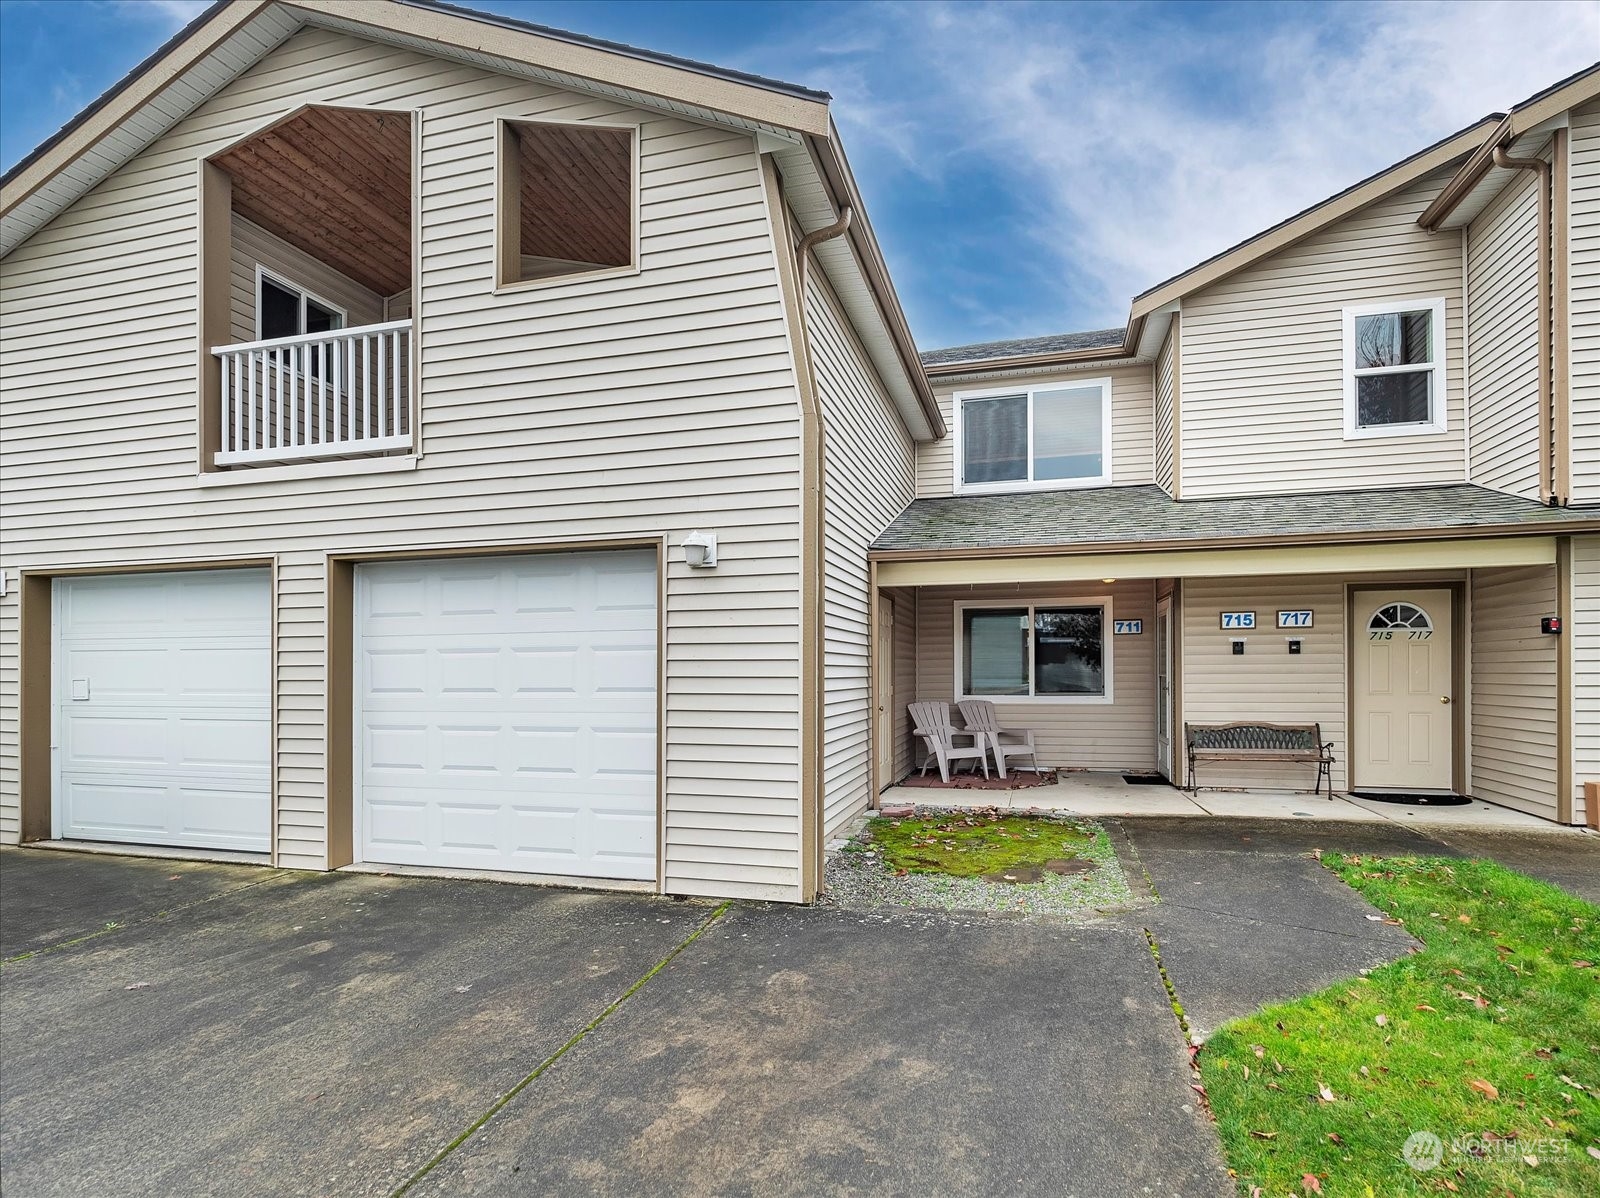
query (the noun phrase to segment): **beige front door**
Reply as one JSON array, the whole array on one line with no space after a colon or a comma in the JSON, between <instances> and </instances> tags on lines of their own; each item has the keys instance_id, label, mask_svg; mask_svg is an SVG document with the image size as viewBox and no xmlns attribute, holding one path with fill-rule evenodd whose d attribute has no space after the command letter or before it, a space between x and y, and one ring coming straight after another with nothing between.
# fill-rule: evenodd
<instances>
[{"instance_id":1,"label":"beige front door","mask_svg":"<svg viewBox=\"0 0 1600 1198\"><path fill-rule=\"evenodd\" d=\"M1450 590L1401 588L1355 592L1352 613L1354 628L1351 739L1352 789L1395 791L1449 791L1453 785L1454 697Z\"/></svg>"}]
</instances>

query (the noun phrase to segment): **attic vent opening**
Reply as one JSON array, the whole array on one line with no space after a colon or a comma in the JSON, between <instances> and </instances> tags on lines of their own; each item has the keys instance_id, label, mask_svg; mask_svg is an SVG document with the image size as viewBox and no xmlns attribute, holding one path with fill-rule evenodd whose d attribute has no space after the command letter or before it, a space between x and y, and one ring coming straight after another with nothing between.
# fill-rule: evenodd
<instances>
[{"instance_id":1,"label":"attic vent opening","mask_svg":"<svg viewBox=\"0 0 1600 1198\"><path fill-rule=\"evenodd\" d=\"M634 264L635 129L507 121L502 123L500 154L499 285L507 285L630 267Z\"/></svg>"}]
</instances>

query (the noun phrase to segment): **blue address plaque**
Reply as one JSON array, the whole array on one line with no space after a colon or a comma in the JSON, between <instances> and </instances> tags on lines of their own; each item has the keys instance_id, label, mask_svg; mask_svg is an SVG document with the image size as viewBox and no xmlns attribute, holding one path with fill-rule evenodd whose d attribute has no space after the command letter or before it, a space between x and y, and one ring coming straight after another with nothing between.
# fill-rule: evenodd
<instances>
[{"instance_id":1,"label":"blue address plaque","mask_svg":"<svg viewBox=\"0 0 1600 1198\"><path fill-rule=\"evenodd\" d=\"M1220 613L1220 628L1224 630L1248 630L1256 628L1256 611L1243 611L1229 612L1225 611Z\"/></svg>"},{"instance_id":2,"label":"blue address plaque","mask_svg":"<svg viewBox=\"0 0 1600 1198\"><path fill-rule=\"evenodd\" d=\"M1276 612L1277 622L1277 627L1281 629L1306 629L1314 626L1314 611L1309 609L1304 610L1280 610Z\"/></svg>"},{"instance_id":3,"label":"blue address plaque","mask_svg":"<svg viewBox=\"0 0 1600 1198\"><path fill-rule=\"evenodd\" d=\"M1113 621L1113 635L1142 635L1142 619L1117 619Z\"/></svg>"}]
</instances>

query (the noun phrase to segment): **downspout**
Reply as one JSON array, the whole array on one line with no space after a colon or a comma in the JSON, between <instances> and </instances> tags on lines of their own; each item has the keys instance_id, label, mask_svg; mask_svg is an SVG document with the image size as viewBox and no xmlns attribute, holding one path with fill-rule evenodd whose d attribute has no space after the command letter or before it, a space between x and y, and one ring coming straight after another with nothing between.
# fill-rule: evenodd
<instances>
[{"instance_id":1,"label":"downspout","mask_svg":"<svg viewBox=\"0 0 1600 1198\"><path fill-rule=\"evenodd\" d=\"M1537 175L1538 201L1538 359L1540 498L1543 503L1555 505L1560 502L1554 482L1553 445L1555 418L1552 387L1551 268L1551 166L1541 158L1521 158L1509 156L1503 146L1497 146L1493 153L1493 162L1499 168L1535 171Z\"/></svg>"},{"instance_id":2,"label":"downspout","mask_svg":"<svg viewBox=\"0 0 1600 1198\"><path fill-rule=\"evenodd\" d=\"M836 238L847 232L853 221L853 210L848 204L841 207L839 218L834 223L807 234L801 239L796 250L798 286L802 299L805 295L809 251L815 246ZM811 369L809 349L807 355L807 369Z\"/></svg>"},{"instance_id":3,"label":"downspout","mask_svg":"<svg viewBox=\"0 0 1600 1198\"><path fill-rule=\"evenodd\" d=\"M826 800L825 752L826 730L825 642L826 638L826 548L825 535L826 425L815 369L807 310L808 257L815 246L844 235L853 223L853 208L843 204L836 221L803 236L795 249L796 302L803 343L797 348L804 358L805 386L801 386L802 463L811 462L813 469L803 469L805 536L802 546L811 571L804 588L811 611L812 644L802 646L803 660L812 679L812 721L811 768L815 783L815 830L814 862L808 864L816 871L812 893L820 892ZM869 629L869 647L877 631Z\"/></svg>"}]
</instances>

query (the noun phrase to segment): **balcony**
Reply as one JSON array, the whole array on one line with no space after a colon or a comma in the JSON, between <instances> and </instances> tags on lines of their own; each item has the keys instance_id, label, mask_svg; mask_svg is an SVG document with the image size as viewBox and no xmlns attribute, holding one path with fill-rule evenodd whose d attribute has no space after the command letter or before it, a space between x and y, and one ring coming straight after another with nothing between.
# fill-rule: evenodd
<instances>
[{"instance_id":1,"label":"balcony","mask_svg":"<svg viewBox=\"0 0 1600 1198\"><path fill-rule=\"evenodd\" d=\"M261 465L389 454L412 449L410 389L412 323L410 319L213 348L220 365L220 446L213 459L218 467Z\"/></svg>"}]
</instances>

